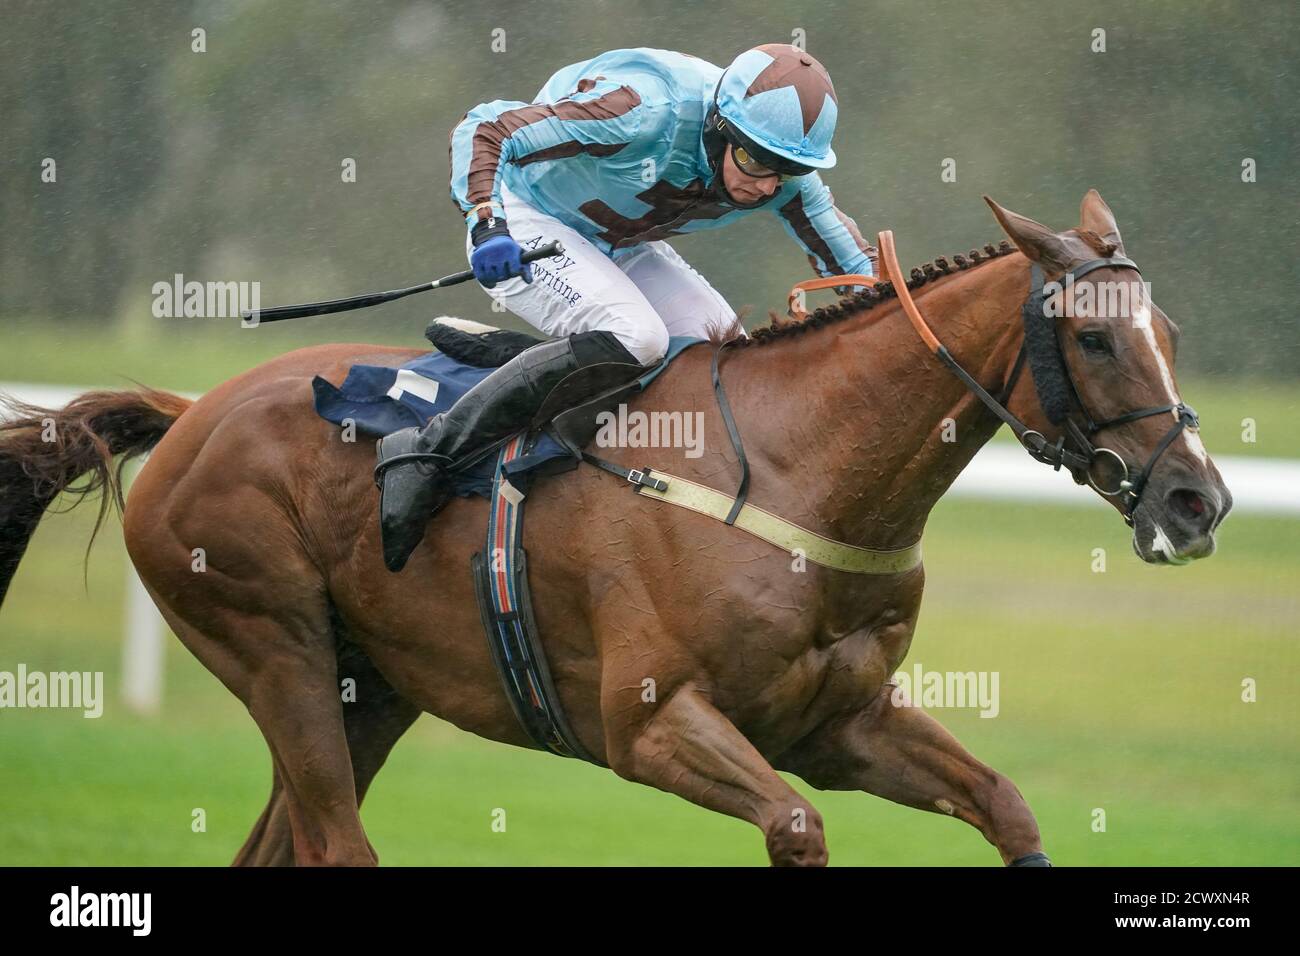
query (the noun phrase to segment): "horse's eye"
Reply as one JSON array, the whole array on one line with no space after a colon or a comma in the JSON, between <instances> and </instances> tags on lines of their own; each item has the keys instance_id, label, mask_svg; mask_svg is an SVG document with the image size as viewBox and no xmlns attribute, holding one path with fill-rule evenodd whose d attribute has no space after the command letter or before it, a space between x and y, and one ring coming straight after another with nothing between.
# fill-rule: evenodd
<instances>
[{"instance_id":1,"label":"horse's eye","mask_svg":"<svg viewBox=\"0 0 1300 956\"><path fill-rule=\"evenodd\" d=\"M1082 332L1077 339L1084 352L1097 355L1108 355L1112 353L1109 341L1104 334L1097 332Z\"/></svg>"}]
</instances>

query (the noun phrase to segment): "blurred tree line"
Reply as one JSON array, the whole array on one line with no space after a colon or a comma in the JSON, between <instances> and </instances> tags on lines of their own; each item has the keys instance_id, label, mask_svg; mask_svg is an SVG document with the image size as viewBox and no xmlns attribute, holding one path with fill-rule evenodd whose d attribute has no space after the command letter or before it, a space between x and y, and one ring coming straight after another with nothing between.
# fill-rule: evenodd
<instances>
[{"instance_id":1,"label":"blurred tree line","mask_svg":"<svg viewBox=\"0 0 1300 956\"><path fill-rule=\"evenodd\" d=\"M723 65L747 46L803 36L834 77L840 101L839 165L826 177L839 202L868 235L892 227L905 267L1002 238L980 194L1059 229L1073 225L1085 189L1096 185L1117 214L1129 253L1142 265L1158 302L1185 329L1180 370L1279 378L1297 369L1296 249L1299 244L1297 9L1295 3L1127 2L795 2L765 7L746 0L464 3L395 0L285 4L261 0L5 0L0 47L0 317L35 316L149 327L150 285L180 272L188 279L261 280L263 306L393 287L465 268L462 222L448 199L447 133L468 107L495 98L529 100L553 70L618 46L682 49ZM760 319L808 269L773 217L753 217L742 227L675 240L675 246L737 306L753 306ZM510 325L478 290L463 287L387 307L360 320L336 319L336 338L417 341L425 318L445 312ZM956 160L956 183L940 180L943 160ZM356 183L341 179L343 160L356 160ZM54 159L57 181L42 182L42 162ZM1254 161L1257 182L1241 180L1247 159ZM202 29L207 50L193 50L195 29ZM1105 52L1094 52L1098 30L1105 30Z\"/></svg>"}]
</instances>

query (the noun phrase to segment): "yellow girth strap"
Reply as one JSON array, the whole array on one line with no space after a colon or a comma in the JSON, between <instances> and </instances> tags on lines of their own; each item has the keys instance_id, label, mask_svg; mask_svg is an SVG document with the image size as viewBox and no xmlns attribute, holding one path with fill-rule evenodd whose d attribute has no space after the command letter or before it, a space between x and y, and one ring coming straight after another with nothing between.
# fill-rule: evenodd
<instances>
[{"instance_id":1,"label":"yellow girth strap","mask_svg":"<svg viewBox=\"0 0 1300 956\"><path fill-rule=\"evenodd\" d=\"M921 541L899 550L876 550L854 546L827 538L746 502L733 525L789 553L800 552L811 562L837 570L861 574L896 574L912 570L922 564ZM667 483L667 490L661 491L647 485L636 485L637 493L725 521L736 499L718 490L663 472L646 470L645 475Z\"/></svg>"}]
</instances>

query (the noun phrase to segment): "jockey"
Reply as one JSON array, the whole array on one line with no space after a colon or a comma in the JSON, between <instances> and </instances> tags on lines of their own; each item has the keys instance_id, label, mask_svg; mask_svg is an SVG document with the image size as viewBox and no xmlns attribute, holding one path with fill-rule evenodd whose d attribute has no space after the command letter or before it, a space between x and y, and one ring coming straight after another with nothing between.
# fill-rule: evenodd
<instances>
[{"instance_id":1,"label":"jockey","mask_svg":"<svg viewBox=\"0 0 1300 956\"><path fill-rule=\"evenodd\" d=\"M612 51L556 72L531 103L498 100L470 109L451 133L451 195L467 226L466 249L475 277L494 299L554 340L535 345L500 367L422 429L406 428L380 441L381 519L386 565L399 571L423 535L427 521L451 496L444 470L467 455L522 428L553 386L579 368L598 363L626 363L631 377L664 358L670 335L707 337L712 329L728 329L737 318L724 299L664 241L667 237L730 224L763 207L774 211L821 276L873 272L873 251L850 218L838 210L817 171L836 164L831 142L839 109L830 77L816 58L789 44L767 44L742 53L725 70L690 55L645 48ZM559 240L564 254L525 265L523 252Z\"/></svg>"}]
</instances>

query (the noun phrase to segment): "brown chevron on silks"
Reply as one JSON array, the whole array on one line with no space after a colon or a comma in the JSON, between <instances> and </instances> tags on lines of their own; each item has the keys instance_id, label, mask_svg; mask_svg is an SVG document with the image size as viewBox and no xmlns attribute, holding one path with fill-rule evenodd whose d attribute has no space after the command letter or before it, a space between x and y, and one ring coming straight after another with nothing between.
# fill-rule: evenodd
<instances>
[{"instance_id":1,"label":"brown chevron on silks","mask_svg":"<svg viewBox=\"0 0 1300 956\"><path fill-rule=\"evenodd\" d=\"M599 97L584 101L562 100L554 104L535 104L504 112L494 120L481 122L476 129L472 141L472 154L468 175L467 197L471 205L491 201L504 142L520 129L552 117L568 121L609 120L626 114L642 103L639 94L629 86L622 86ZM610 155L589 149L560 155L575 155L579 152L593 152L597 155ZM621 148L624 144L612 144ZM548 147L548 151L560 147Z\"/></svg>"},{"instance_id":2,"label":"brown chevron on silks","mask_svg":"<svg viewBox=\"0 0 1300 956\"><path fill-rule=\"evenodd\" d=\"M580 143L575 139L522 156L512 162L518 166L526 166L534 163L572 157L583 154L599 157L608 157L616 154L626 147L627 143L610 144Z\"/></svg>"},{"instance_id":3,"label":"brown chevron on silks","mask_svg":"<svg viewBox=\"0 0 1300 956\"><path fill-rule=\"evenodd\" d=\"M715 198L702 180L694 180L683 188L661 180L635 197L652 208L636 218L628 218L599 199L588 200L579 207L579 211L603 228L597 236L615 248L662 239L682 233L682 225L694 220L711 220L720 218L737 208Z\"/></svg>"}]
</instances>

